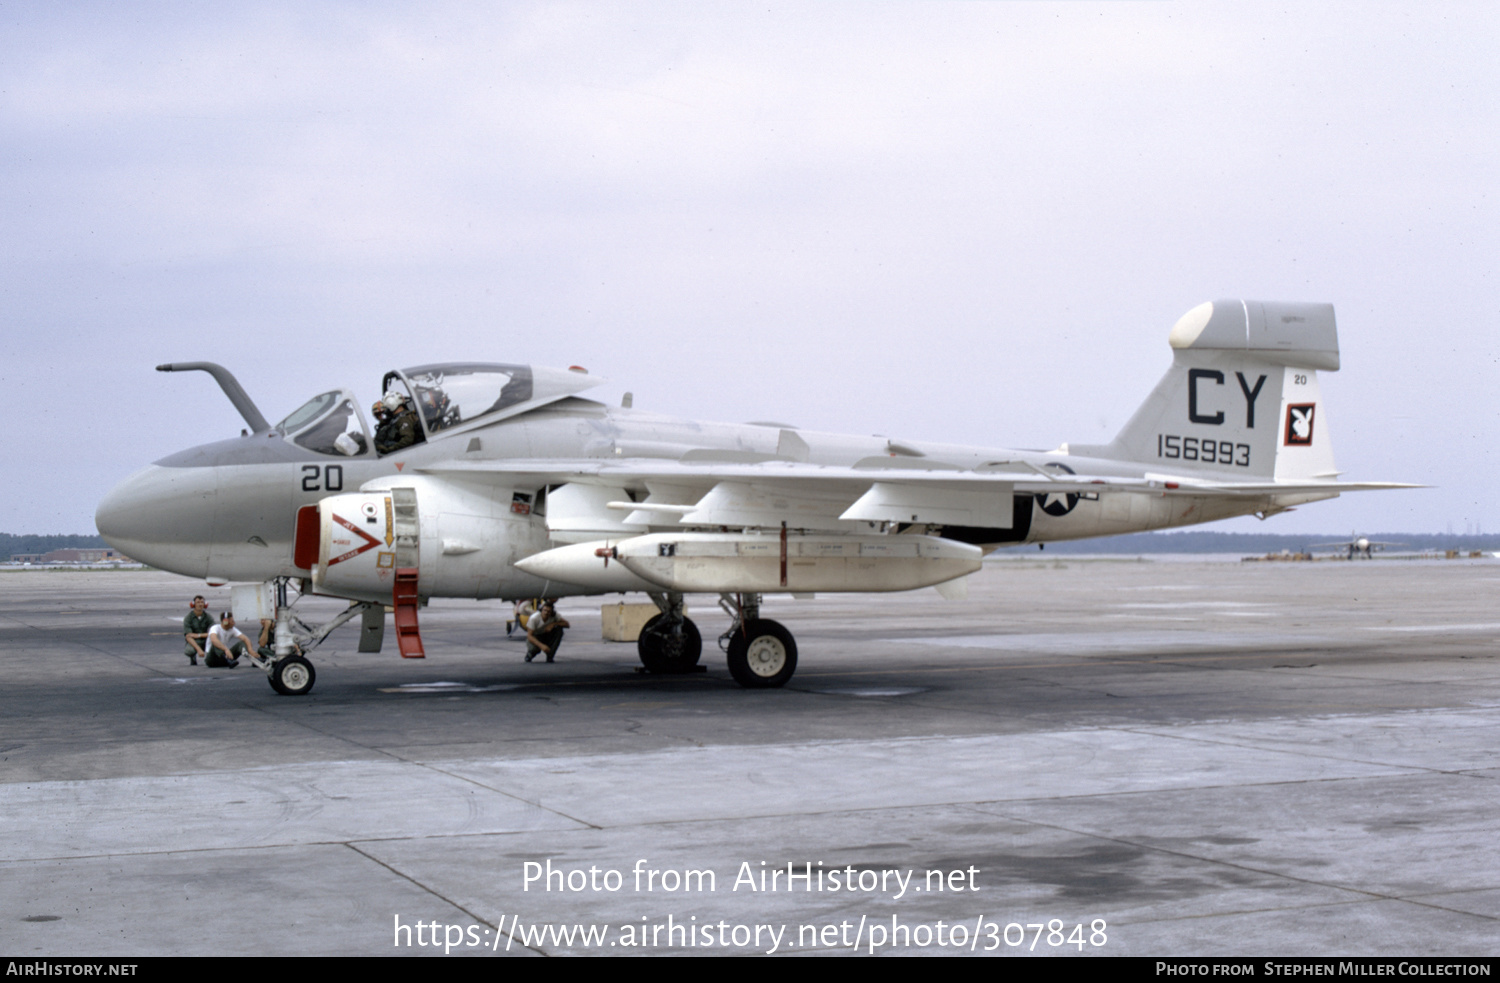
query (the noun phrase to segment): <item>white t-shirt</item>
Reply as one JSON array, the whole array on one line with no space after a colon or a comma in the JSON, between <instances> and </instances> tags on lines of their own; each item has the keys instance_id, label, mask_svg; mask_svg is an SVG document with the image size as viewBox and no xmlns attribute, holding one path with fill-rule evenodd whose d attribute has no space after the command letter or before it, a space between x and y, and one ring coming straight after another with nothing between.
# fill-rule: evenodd
<instances>
[{"instance_id":1,"label":"white t-shirt","mask_svg":"<svg viewBox=\"0 0 1500 983\"><path fill-rule=\"evenodd\" d=\"M220 624L215 624L209 630L209 642L211 646L216 639L223 643L226 648L232 649L237 639L243 641L248 647L250 643L248 637L236 627L227 630Z\"/></svg>"}]
</instances>

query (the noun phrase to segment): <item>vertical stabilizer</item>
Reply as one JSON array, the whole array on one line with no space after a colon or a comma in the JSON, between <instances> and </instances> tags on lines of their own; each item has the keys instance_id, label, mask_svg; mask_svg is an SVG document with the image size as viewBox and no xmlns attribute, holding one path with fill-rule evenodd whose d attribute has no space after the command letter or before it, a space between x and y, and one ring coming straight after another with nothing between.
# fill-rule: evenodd
<instances>
[{"instance_id":1,"label":"vertical stabilizer","mask_svg":"<svg viewBox=\"0 0 1500 983\"><path fill-rule=\"evenodd\" d=\"M1110 445L1089 447L1070 445L1070 454L1130 461L1175 472L1203 470L1257 478L1333 477L1335 466L1319 393L1317 370L1337 371L1340 360L1332 305L1221 300L1194 307L1177 322L1168 338L1175 355L1170 370Z\"/></svg>"}]
</instances>

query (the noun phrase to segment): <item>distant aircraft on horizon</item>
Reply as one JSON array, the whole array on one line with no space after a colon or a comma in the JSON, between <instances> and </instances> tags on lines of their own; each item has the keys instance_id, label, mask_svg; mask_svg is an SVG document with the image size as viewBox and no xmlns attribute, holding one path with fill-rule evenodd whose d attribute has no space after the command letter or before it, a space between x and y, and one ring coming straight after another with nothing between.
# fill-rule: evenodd
<instances>
[{"instance_id":1,"label":"distant aircraft on horizon","mask_svg":"<svg viewBox=\"0 0 1500 983\"><path fill-rule=\"evenodd\" d=\"M1325 548L1336 548L1347 551L1347 559L1353 560L1357 555L1361 555L1368 559L1373 559L1373 552L1392 547L1408 545L1400 542L1390 542L1372 541L1365 537L1352 534L1350 540L1341 542L1313 544L1312 549Z\"/></svg>"}]
</instances>

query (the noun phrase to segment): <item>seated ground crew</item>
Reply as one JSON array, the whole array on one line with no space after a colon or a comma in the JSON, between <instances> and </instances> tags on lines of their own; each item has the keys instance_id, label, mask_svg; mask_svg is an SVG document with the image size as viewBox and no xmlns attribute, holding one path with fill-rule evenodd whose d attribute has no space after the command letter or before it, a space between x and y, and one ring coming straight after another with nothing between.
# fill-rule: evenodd
<instances>
[{"instance_id":1,"label":"seated ground crew","mask_svg":"<svg viewBox=\"0 0 1500 983\"><path fill-rule=\"evenodd\" d=\"M226 611L221 614L220 623L211 627L208 638L209 648L205 664L210 667L236 667L240 657L251 658L251 648L249 638L235 626L235 620L232 612Z\"/></svg>"},{"instance_id":2,"label":"seated ground crew","mask_svg":"<svg viewBox=\"0 0 1500 983\"><path fill-rule=\"evenodd\" d=\"M569 622L557 615L553 602L545 600L541 609L531 616L527 625L527 653L524 661L531 662L538 653L545 653L547 662L553 662L566 628L570 627Z\"/></svg>"},{"instance_id":3,"label":"seated ground crew","mask_svg":"<svg viewBox=\"0 0 1500 983\"><path fill-rule=\"evenodd\" d=\"M213 618L206 611L206 602L202 595L198 595L193 598L190 612L184 619L185 654L189 659L191 665L197 666L197 656L203 656L206 664L208 655L208 636L214 624Z\"/></svg>"}]
</instances>

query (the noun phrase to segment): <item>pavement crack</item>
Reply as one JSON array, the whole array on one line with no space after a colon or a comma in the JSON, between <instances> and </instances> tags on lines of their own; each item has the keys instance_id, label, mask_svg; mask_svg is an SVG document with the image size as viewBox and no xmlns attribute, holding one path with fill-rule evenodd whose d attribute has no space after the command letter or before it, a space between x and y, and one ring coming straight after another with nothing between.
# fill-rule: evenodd
<instances>
[{"instance_id":1,"label":"pavement crack","mask_svg":"<svg viewBox=\"0 0 1500 983\"><path fill-rule=\"evenodd\" d=\"M500 924L489 921L460 902L364 850L350 842L345 842L345 847L427 893L469 916L475 923L484 925L493 930L499 938L502 934L511 939L515 938L502 930L503 916ZM524 947L540 955L548 955L545 951L520 941Z\"/></svg>"}]
</instances>

